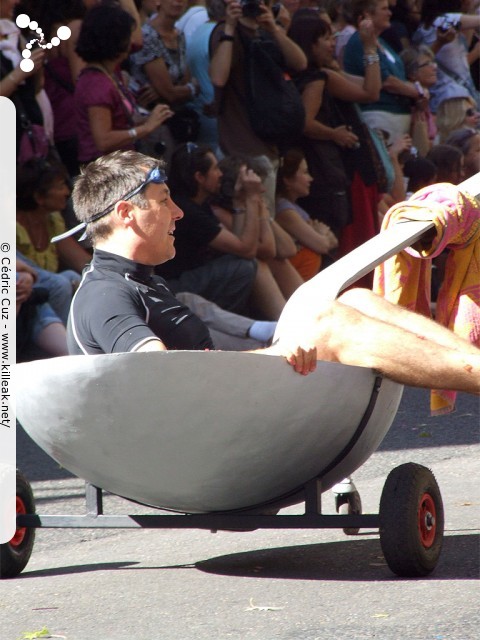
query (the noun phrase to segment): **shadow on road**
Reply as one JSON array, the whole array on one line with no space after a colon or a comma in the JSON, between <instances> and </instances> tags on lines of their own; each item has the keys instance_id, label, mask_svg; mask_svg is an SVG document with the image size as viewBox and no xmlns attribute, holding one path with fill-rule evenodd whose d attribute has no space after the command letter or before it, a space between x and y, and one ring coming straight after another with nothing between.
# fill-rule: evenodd
<instances>
[{"instance_id":1,"label":"shadow on road","mask_svg":"<svg viewBox=\"0 0 480 640\"><path fill-rule=\"evenodd\" d=\"M197 563L196 567L205 572L223 575L259 578L317 580L344 580L348 581L389 580L395 578L385 562L378 539L354 540L299 546L275 548L221 556ZM440 580L478 579L480 567L479 561L480 537L477 533L472 535L455 535L445 537L441 556L436 569L429 579Z\"/></svg>"},{"instance_id":2,"label":"shadow on road","mask_svg":"<svg viewBox=\"0 0 480 640\"><path fill-rule=\"evenodd\" d=\"M219 575L258 578L304 580L387 581L398 579L390 570L386 564L377 538L364 539L354 539L345 541L257 550L220 556L188 565L145 566L131 561L67 566L28 572L28 568L20 577L23 579L111 570L146 571L199 570L203 572ZM445 537L441 558L434 572L426 579L431 580L467 580L478 579L480 568L480 537L477 533L467 535L452 535Z\"/></svg>"}]
</instances>

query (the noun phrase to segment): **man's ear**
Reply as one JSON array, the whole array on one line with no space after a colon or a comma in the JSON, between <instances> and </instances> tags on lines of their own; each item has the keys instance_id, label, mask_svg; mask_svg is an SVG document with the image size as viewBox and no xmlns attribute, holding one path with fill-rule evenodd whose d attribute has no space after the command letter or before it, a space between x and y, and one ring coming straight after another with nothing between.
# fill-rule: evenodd
<instances>
[{"instance_id":1,"label":"man's ear","mask_svg":"<svg viewBox=\"0 0 480 640\"><path fill-rule=\"evenodd\" d=\"M114 214L117 218L118 222L123 225L129 224L133 220L134 207L131 202L125 200L121 200L115 204Z\"/></svg>"}]
</instances>

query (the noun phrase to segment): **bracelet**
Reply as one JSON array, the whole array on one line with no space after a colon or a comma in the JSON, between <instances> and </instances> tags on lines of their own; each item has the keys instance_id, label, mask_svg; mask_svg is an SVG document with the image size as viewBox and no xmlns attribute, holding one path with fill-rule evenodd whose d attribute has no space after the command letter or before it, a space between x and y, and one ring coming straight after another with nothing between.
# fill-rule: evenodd
<instances>
[{"instance_id":1,"label":"bracelet","mask_svg":"<svg viewBox=\"0 0 480 640\"><path fill-rule=\"evenodd\" d=\"M377 63L381 60L377 52L373 54L367 54L363 56L363 62L364 66L369 66Z\"/></svg>"},{"instance_id":2,"label":"bracelet","mask_svg":"<svg viewBox=\"0 0 480 640\"><path fill-rule=\"evenodd\" d=\"M413 83L419 95L419 98L424 98L425 96L425 92L423 87L418 80Z\"/></svg>"},{"instance_id":3,"label":"bracelet","mask_svg":"<svg viewBox=\"0 0 480 640\"><path fill-rule=\"evenodd\" d=\"M128 130L128 134L131 139L136 139L137 137L137 132L136 128L132 128Z\"/></svg>"},{"instance_id":4,"label":"bracelet","mask_svg":"<svg viewBox=\"0 0 480 640\"><path fill-rule=\"evenodd\" d=\"M196 89L194 84L192 82L188 82L185 86L190 90L190 93L192 98L195 97L196 93Z\"/></svg>"},{"instance_id":5,"label":"bracelet","mask_svg":"<svg viewBox=\"0 0 480 640\"><path fill-rule=\"evenodd\" d=\"M246 208L233 208L232 210L232 214L235 215L242 214L246 213Z\"/></svg>"},{"instance_id":6,"label":"bracelet","mask_svg":"<svg viewBox=\"0 0 480 640\"><path fill-rule=\"evenodd\" d=\"M235 39L233 35L225 34L227 33L222 32L219 38L219 42L234 42Z\"/></svg>"}]
</instances>

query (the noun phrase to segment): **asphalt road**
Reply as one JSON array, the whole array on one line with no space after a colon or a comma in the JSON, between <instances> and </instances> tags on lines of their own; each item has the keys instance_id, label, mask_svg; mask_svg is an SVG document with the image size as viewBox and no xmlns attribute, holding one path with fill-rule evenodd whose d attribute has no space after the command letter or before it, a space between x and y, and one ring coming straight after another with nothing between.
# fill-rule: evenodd
<instances>
[{"instance_id":1,"label":"asphalt road","mask_svg":"<svg viewBox=\"0 0 480 640\"><path fill-rule=\"evenodd\" d=\"M0 640L42 637L33 633L44 629L45 637L73 640L365 640L476 640L479 636L480 428L479 399L460 395L456 413L433 419L428 416L428 392L407 389L394 423L380 447L354 476L366 513L377 513L381 489L390 470L403 462L415 461L432 469L441 488L446 514L444 547L437 568L430 577L422 579L400 579L393 575L383 559L377 532L362 530L359 536L346 537L341 530L261 530L245 533L219 532L215 534L201 530L108 530L38 529L32 558L21 577L0 582ZM18 428L17 463L33 485L38 513L83 513L83 482L63 471ZM146 513L147 509L110 495L106 500L106 513ZM323 512L334 513L333 495L329 492L323 496ZM302 512L297 505L288 511Z\"/></svg>"}]
</instances>

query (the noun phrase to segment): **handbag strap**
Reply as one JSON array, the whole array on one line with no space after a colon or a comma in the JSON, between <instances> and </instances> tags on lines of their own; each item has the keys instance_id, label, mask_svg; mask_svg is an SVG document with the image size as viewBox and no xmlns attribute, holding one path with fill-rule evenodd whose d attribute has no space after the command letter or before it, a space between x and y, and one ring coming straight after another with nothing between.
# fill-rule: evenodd
<instances>
[{"instance_id":1,"label":"handbag strap","mask_svg":"<svg viewBox=\"0 0 480 640\"><path fill-rule=\"evenodd\" d=\"M127 101L132 107L133 111L136 111L137 107L131 100L124 88L122 83L115 76L108 73L105 69L100 66L95 66L91 65L84 68L81 73L88 71L94 71L102 74L109 78L116 89L120 99L120 104L129 123L129 126L134 126L134 120L131 112L126 108L125 101Z\"/></svg>"}]
</instances>

